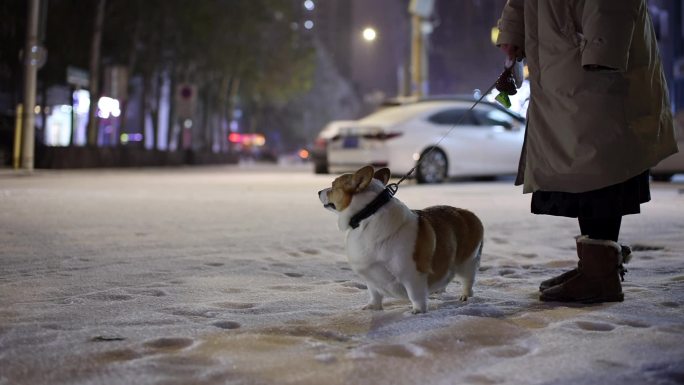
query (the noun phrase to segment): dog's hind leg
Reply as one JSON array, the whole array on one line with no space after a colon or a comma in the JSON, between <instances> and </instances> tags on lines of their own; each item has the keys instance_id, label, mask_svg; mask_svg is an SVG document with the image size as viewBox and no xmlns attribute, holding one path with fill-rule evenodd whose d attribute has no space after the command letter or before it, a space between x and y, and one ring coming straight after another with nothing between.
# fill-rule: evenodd
<instances>
[{"instance_id":1,"label":"dog's hind leg","mask_svg":"<svg viewBox=\"0 0 684 385\"><path fill-rule=\"evenodd\" d=\"M482 243L481 243L477 250L465 264L461 270L458 275L460 275L462 284L462 294L460 297L460 301L467 301L469 297L473 297L473 286L475 279L476 274L479 268L481 255L482 251Z\"/></svg>"},{"instance_id":2,"label":"dog's hind leg","mask_svg":"<svg viewBox=\"0 0 684 385\"><path fill-rule=\"evenodd\" d=\"M414 276L404 281L404 285L412 305L412 313L415 314L427 312L428 296L427 278L422 273L416 273Z\"/></svg>"}]
</instances>

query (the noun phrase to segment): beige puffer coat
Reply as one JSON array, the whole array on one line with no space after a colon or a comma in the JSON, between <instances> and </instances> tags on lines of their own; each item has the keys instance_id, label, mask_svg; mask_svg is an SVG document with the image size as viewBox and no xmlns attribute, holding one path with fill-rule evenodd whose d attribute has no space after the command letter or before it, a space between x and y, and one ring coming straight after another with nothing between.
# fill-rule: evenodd
<instances>
[{"instance_id":1,"label":"beige puffer coat","mask_svg":"<svg viewBox=\"0 0 684 385\"><path fill-rule=\"evenodd\" d=\"M528 127L518 180L524 184L524 192L545 191L581 192L600 188L624 181L648 169L677 150L668 95L652 23L644 0L508 0L499 23L498 44L512 44L522 48L529 68L532 95L528 112ZM595 71L595 66L608 67Z\"/></svg>"}]
</instances>

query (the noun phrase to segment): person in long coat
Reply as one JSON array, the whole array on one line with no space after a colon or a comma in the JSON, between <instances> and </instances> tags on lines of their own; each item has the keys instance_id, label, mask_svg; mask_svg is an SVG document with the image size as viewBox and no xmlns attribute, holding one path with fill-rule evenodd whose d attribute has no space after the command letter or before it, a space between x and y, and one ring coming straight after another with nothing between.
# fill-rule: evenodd
<instances>
[{"instance_id":1,"label":"person in long coat","mask_svg":"<svg viewBox=\"0 0 684 385\"><path fill-rule=\"evenodd\" d=\"M640 213L640 204L650 201L649 169L677 150L670 104L653 25L644 0L508 0L498 24L499 32L497 44L510 58L525 59L528 66L531 94L526 135L516 184L523 184L523 193L532 193L531 208L533 213L578 218L581 235L576 240L579 262L577 268L545 281L540 286L541 300L592 303L624 300L620 280L624 275L623 265L630 256L629 247L617 244L622 216Z\"/></svg>"}]
</instances>

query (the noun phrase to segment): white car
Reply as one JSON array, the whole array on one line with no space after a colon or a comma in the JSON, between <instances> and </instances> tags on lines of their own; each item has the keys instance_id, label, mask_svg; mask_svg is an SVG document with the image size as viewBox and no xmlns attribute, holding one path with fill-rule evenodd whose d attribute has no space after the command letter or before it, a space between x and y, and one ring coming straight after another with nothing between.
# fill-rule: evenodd
<instances>
[{"instance_id":1,"label":"white car","mask_svg":"<svg viewBox=\"0 0 684 385\"><path fill-rule=\"evenodd\" d=\"M423 159L414 175L419 183L439 183L453 176L491 176L513 174L517 172L518 162L524 138L525 119L520 116L496 104L484 101L468 113L475 100L427 100L385 108L356 121L336 125L337 134L328 137L326 153L329 172L347 172L368 164L378 167L389 167L393 174L401 177Z\"/></svg>"},{"instance_id":2,"label":"white car","mask_svg":"<svg viewBox=\"0 0 684 385\"><path fill-rule=\"evenodd\" d=\"M675 174L684 173L684 126L680 123L675 126L679 152L674 154L663 160L657 165L651 169L651 175L655 181L670 181Z\"/></svg>"}]
</instances>

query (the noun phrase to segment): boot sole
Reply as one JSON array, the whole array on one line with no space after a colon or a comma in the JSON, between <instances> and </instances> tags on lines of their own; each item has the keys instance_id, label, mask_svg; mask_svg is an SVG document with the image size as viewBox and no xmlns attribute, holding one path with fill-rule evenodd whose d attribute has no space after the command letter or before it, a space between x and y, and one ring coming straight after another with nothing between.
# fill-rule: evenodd
<instances>
[{"instance_id":1,"label":"boot sole","mask_svg":"<svg viewBox=\"0 0 684 385\"><path fill-rule=\"evenodd\" d=\"M540 292L546 291L545 290L550 288L554 286L541 286L540 284L539 289Z\"/></svg>"},{"instance_id":2,"label":"boot sole","mask_svg":"<svg viewBox=\"0 0 684 385\"><path fill-rule=\"evenodd\" d=\"M606 297L599 297L583 299L562 298L558 298L546 296L542 293L540 296L540 300L544 302L558 302L573 303L592 304L608 302L624 302L624 296L623 292L618 295Z\"/></svg>"}]
</instances>

